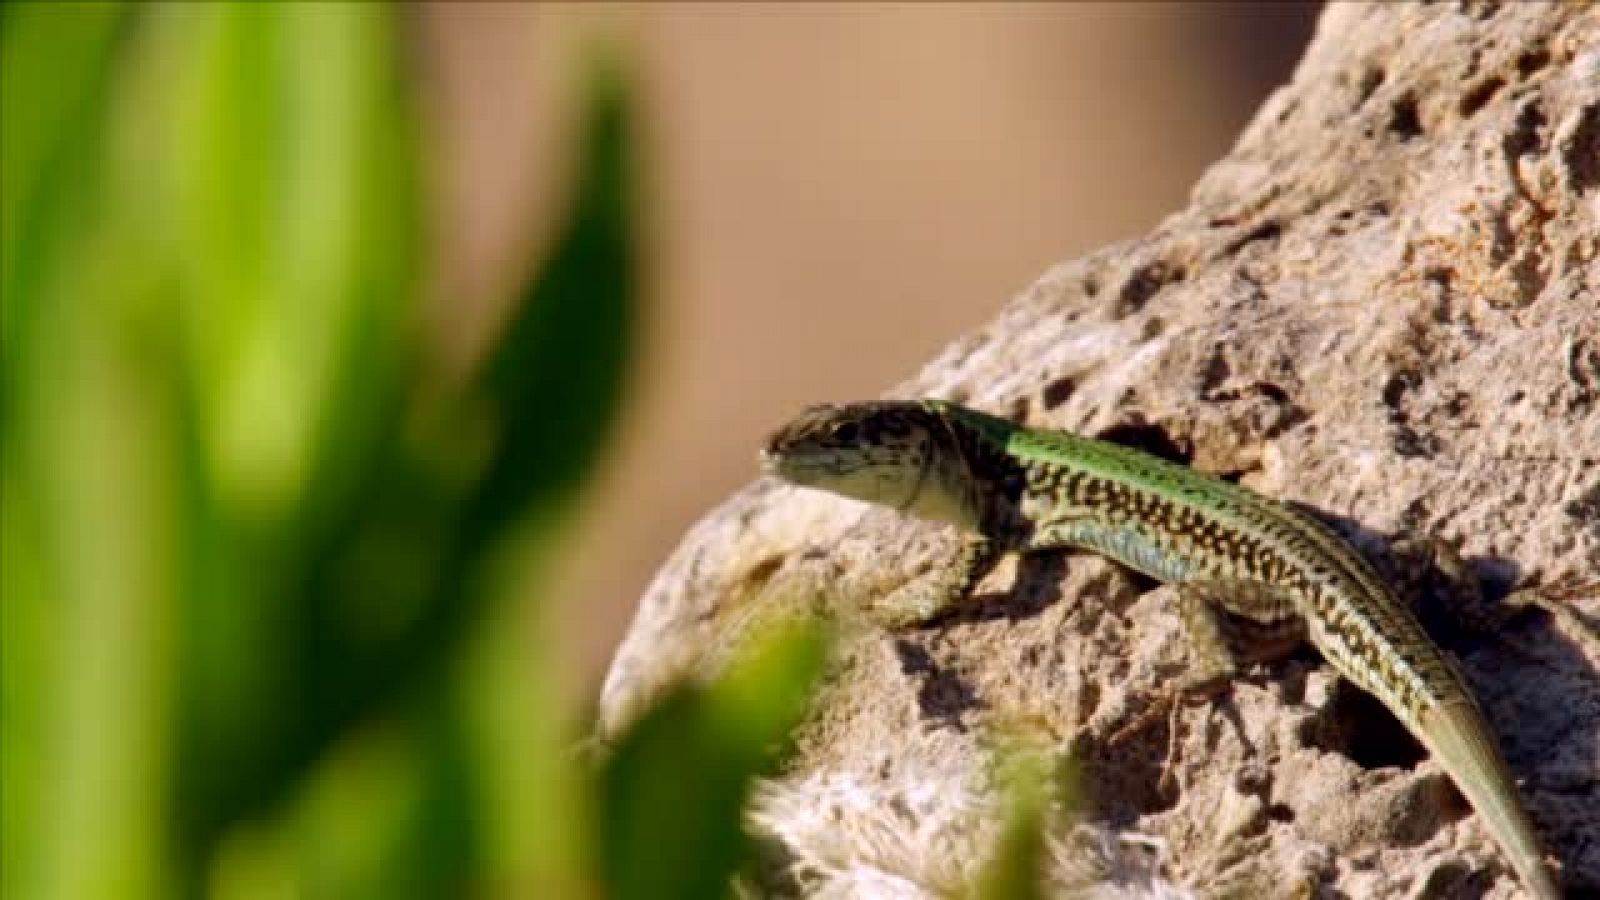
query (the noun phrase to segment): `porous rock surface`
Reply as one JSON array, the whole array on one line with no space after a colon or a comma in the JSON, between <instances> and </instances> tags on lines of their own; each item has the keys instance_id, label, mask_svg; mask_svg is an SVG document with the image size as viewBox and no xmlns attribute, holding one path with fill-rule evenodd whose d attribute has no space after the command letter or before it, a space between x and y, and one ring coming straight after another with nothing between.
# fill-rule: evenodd
<instances>
[{"instance_id":1,"label":"porous rock surface","mask_svg":"<svg viewBox=\"0 0 1600 900\"><path fill-rule=\"evenodd\" d=\"M888 397L946 397L1027 423L1130 441L1295 504L1328 521L1383 567L1394 536L1431 533L1457 543L1492 598L1516 586L1600 576L1600 8L1585 4L1453 3L1332 5L1293 80L1266 103L1233 151L1196 185L1190 205L1146 236L1053 268L982 330L961 338ZM812 896L946 897L970 886L996 832L990 754L999 736L1025 729L1073 756L1080 799L1072 823L1050 834L1050 883L1062 894L1102 896L1512 897L1521 892L1490 837L1440 771L1377 703L1339 680L1312 650L1250 671L1222 701L1187 707L1115 746L1109 739L1181 673L1189 657L1167 590L1089 554L1050 554L1001 567L967 609L924 628L889 634L860 613L948 561L957 537L947 529L829 495L761 481L742 490L693 529L650 587L604 685L600 731L615 732L672 679L711 673L737 635L774 616L831 614L844 624L832 671L781 778L761 787L751 821L780 850L766 892ZM1424 624L1461 663L1519 779L1529 809L1573 896L1600 892L1600 662L1569 622L1531 611L1489 637L1452 628L1424 606ZM1600 599L1575 600L1576 624L1600 625Z\"/></svg>"}]
</instances>

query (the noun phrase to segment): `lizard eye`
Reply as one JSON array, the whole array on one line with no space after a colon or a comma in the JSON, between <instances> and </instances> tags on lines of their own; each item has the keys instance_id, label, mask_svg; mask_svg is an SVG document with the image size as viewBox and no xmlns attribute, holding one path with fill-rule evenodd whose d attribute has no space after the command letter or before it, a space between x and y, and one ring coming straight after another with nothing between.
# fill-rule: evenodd
<instances>
[{"instance_id":1,"label":"lizard eye","mask_svg":"<svg viewBox=\"0 0 1600 900\"><path fill-rule=\"evenodd\" d=\"M852 422L848 422L839 426L834 433L834 437L839 440L845 442L852 442L856 439L858 431L858 427L856 423Z\"/></svg>"}]
</instances>

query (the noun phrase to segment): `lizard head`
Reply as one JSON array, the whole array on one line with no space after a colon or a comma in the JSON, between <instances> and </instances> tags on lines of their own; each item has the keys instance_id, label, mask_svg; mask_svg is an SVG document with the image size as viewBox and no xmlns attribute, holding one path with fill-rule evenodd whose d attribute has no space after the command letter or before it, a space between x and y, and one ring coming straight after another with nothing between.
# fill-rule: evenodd
<instances>
[{"instance_id":1,"label":"lizard head","mask_svg":"<svg viewBox=\"0 0 1600 900\"><path fill-rule=\"evenodd\" d=\"M930 500L930 478L941 445L939 420L922 403L878 402L838 406L828 405L810 407L772 436L762 452L762 471L796 485L821 489L861 500L918 513Z\"/></svg>"}]
</instances>

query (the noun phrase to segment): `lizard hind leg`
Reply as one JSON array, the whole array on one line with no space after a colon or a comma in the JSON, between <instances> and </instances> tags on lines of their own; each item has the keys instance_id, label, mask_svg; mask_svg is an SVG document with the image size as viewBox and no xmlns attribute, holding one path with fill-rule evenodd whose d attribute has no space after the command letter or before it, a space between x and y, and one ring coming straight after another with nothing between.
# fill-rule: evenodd
<instances>
[{"instance_id":1,"label":"lizard hind leg","mask_svg":"<svg viewBox=\"0 0 1600 900\"><path fill-rule=\"evenodd\" d=\"M1177 744L1176 715L1185 702L1204 702L1213 699L1229 688L1243 661L1267 661L1284 656L1305 638L1304 626L1287 597L1271 587L1252 582L1202 581L1176 584L1178 612L1187 633L1194 662L1189 672L1176 684L1160 695L1147 710L1111 737L1112 744L1122 743L1164 716L1169 717L1169 744L1161 778L1162 790L1170 789Z\"/></svg>"},{"instance_id":2,"label":"lizard hind leg","mask_svg":"<svg viewBox=\"0 0 1600 900\"><path fill-rule=\"evenodd\" d=\"M1513 610L1534 607L1543 609L1554 618L1564 632L1592 658L1600 659L1600 630L1575 608L1575 601L1586 598L1600 598L1600 580L1584 581L1578 576L1569 576L1550 585L1520 589L1507 596L1502 603Z\"/></svg>"},{"instance_id":3,"label":"lizard hind leg","mask_svg":"<svg viewBox=\"0 0 1600 900\"><path fill-rule=\"evenodd\" d=\"M1253 582L1223 581L1202 581L1177 584L1178 609L1197 661L1193 669L1177 686L1181 693L1204 696L1214 695L1237 675L1242 661L1263 662L1282 658L1305 638L1304 624L1285 595L1269 586Z\"/></svg>"},{"instance_id":4,"label":"lizard hind leg","mask_svg":"<svg viewBox=\"0 0 1600 900\"><path fill-rule=\"evenodd\" d=\"M1600 631L1574 608L1576 600L1600 596L1600 580L1588 582L1574 576L1544 586L1520 588L1493 604L1484 595L1477 576L1452 544L1438 537L1413 535L1394 540L1391 554L1410 565L1401 593L1405 599L1415 605L1424 591L1426 569L1432 569L1443 577L1449 601L1438 605L1456 625L1470 632L1492 636L1526 656L1538 656L1535 647L1511 636L1507 624L1527 609L1535 607L1544 610L1567 636L1592 657L1600 657Z\"/></svg>"}]
</instances>

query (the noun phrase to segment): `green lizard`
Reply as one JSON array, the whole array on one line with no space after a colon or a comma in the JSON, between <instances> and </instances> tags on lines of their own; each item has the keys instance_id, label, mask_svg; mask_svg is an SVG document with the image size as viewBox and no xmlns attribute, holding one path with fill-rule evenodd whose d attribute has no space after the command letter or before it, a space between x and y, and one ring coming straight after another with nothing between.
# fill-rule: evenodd
<instances>
[{"instance_id":1,"label":"green lizard","mask_svg":"<svg viewBox=\"0 0 1600 900\"><path fill-rule=\"evenodd\" d=\"M1560 897L1510 773L1471 693L1460 675L1369 564L1324 524L1262 495L1133 449L1064 432L1034 430L942 400L812 407L773 436L762 454L764 471L793 484L817 488L961 527L969 535L957 560L935 589L900 614L902 624L927 619L969 594L1005 553L1064 547L1091 549L1175 587L1181 613L1200 662L1181 689L1199 691L1224 684L1239 668L1227 630L1231 619L1283 637L1306 637L1341 674L1381 700L1440 762L1488 827L1527 889L1542 900Z\"/></svg>"}]
</instances>

